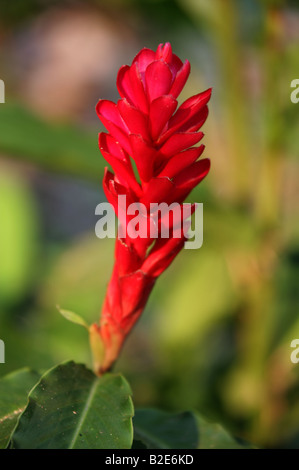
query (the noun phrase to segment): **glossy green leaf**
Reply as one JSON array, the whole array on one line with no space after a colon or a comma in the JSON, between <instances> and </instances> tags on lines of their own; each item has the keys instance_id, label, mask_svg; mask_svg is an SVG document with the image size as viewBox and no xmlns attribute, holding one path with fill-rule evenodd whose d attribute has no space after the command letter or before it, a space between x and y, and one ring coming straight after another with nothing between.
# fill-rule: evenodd
<instances>
[{"instance_id":1,"label":"glossy green leaf","mask_svg":"<svg viewBox=\"0 0 299 470\"><path fill-rule=\"evenodd\" d=\"M37 373L28 369L24 369L11 373L0 379L0 449L6 448L9 442L18 418L25 408L27 403L27 397L29 392L39 379L40 375Z\"/></svg>"},{"instance_id":2,"label":"glossy green leaf","mask_svg":"<svg viewBox=\"0 0 299 470\"><path fill-rule=\"evenodd\" d=\"M133 420L134 430L134 439L136 442L135 448L140 447L139 441L149 449L191 449L197 447L198 435L197 423L193 414L189 412L185 412L177 414L173 414L158 410L152 409L137 410Z\"/></svg>"},{"instance_id":3,"label":"glossy green leaf","mask_svg":"<svg viewBox=\"0 0 299 470\"><path fill-rule=\"evenodd\" d=\"M131 448L133 435L132 424L133 409L130 387L124 378L117 374L107 374L99 378L84 366L69 361L52 369L45 374L30 394L28 406L20 418L18 425L13 435L12 444L13 448L34 449L123 449Z\"/></svg>"}]
</instances>

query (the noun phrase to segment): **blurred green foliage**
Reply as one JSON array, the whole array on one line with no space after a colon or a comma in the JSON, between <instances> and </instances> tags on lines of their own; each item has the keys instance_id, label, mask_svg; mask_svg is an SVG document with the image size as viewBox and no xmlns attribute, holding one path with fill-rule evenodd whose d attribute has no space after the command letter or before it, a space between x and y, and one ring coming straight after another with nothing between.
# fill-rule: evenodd
<instances>
[{"instance_id":1,"label":"blurred green foliage","mask_svg":"<svg viewBox=\"0 0 299 470\"><path fill-rule=\"evenodd\" d=\"M297 2L217 0L137 1L114 0L108 3L99 1L86 2L101 12L126 13L125 19L138 35L141 45L154 46L170 38L175 52L192 60L192 72L185 94L192 94L211 84L214 88L210 117L205 127L206 155L212 159L211 175L190 195L190 200L204 202L204 245L199 251L184 250L158 282L141 321L133 333L116 368L127 376L132 386L136 406L163 408L170 411L193 409L223 424L235 434L259 446L278 447L299 447L299 366L290 362L290 341L299 337L299 271L298 219L295 187L299 145L298 131L299 106L290 102L290 83L299 71L298 34L290 34L286 18L293 15L299 25ZM56 306L77 312L89 323L97 320L112 267L114 240L97 240L93 227L77 236L61 241L43 233L45 215L32 175L55 174L79 178L91 183L102 199L100 184L105 163L97 148L98 125L81 126L71 122L62 124L35 114L18 96L11 84L5 105L0 105L0 219L0 338L5 341L7 363L0 365L0 375L20 367L29 366L42 371L58 362L70 359L90 365L88 338L85 330L66 321L58 313ZM5 26L3 35L17 32L20 23L30 20L49 8L49 2L23 2L1 2L1 24ZM61 2L71 9L80 2Z\"/></svg>"},{"instance_id":2,"label":"blurred green foliage","mask_svg":"<svg viewBox=\"0 0 299 470\"><path fill-rule=\"evenodd\" d=\"M98 158L98 148L94 133L79 131L76 127L69 125L59 125L44 122L22 107L16 104L8 104L0 108L0 117L1 129L0 146L2 151L12 154L16 157L27 158L29 161L42 166L43 169L55 171L92 180L99 181L103 172L105 162Z\"/></svg>"}]
</instances>

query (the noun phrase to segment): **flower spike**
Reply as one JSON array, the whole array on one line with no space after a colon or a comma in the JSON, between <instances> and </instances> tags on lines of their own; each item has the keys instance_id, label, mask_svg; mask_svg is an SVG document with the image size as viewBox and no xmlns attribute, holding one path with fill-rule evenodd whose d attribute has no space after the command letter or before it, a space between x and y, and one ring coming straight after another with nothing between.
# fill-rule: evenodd
<instances>
[{"instance_id":1,"label":"flower spike","mask_svg":"<svg viewBox=\"0 0 299 470\"><path fill-rule=\"evenodd\" d=\"M117 86L121 99L116 103L101 99L96 106L97 115L108 132L99 134L99 147L103 156L113 169L114 173L106 169L103 184L106 197L113 207L120 222L115 251L115 263L103 306L99 324L95 323L90 327L90 340L94 358L95 372L100 375L109 370L117 359L126 338L139 318L157 279L171 263L183 247L186 240L186 232L180 223L184 200L192 190L209 172L211 162L207 159L198 160L204 149L204 145L196 146L204 134L199 131L208 117L208 105L211 95L211 88L191 97L178 107L177 99L190 74L190 64L187 59L184 63L174 54L170 43L159 45L156 51L145 48L138 53L130 66L126 65L120 68L117 78ZM145 237L128 230L134 222L134 214L128 209L132 205L142 205L146 211L140 215L142 223L146 224ZM177 204L178 209L168 221L169 237L164 237L165 216L152 209L152 204ZM139 174L133 171L132 160ZM192 204L191 213L196 209ZM156 233L154 238L151 228Z\"/></svg>"}]
</instances>

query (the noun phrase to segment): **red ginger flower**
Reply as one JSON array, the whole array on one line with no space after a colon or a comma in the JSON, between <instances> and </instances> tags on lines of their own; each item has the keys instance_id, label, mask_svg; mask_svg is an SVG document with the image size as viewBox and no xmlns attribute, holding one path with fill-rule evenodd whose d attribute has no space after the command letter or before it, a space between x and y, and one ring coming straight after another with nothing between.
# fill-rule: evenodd
<instances>
[{"instance_id":1,"label":"red ginger flower","mask_svg":"<svg viewBox=\"0 0 299 470\"><path fill-rule=\"evenodd\" d=\"M186 60L184 64L172 51L170 43L158 46L157 51L145 48L140 51L134 59L131 66L124 65L118 72L117 85L121 98L116 104L107 100L100 100L96 108L98 116L109 133L99 133L99 146L103 156L113 169L115 174L106 169L103 184L104 190L108 200L113 206L122 226L126 226L131 217L126 214L129 204L136 202L142 203L148 210L146 217L150 226L152 222L150 208L151 203L165 202L169 204L176 202L181 205L190 192L208 173L211 162L207 159L198 160L204 150L204 146L194 147L203 137L203 133L199 131L208 116L207 104L211 95L211 88L188 99L177 109L178 104L176 99L183 88L190 73L190 63ZM90 329L90 336L95 362L95 370L99 374L109 370L118 356L126 337L142 313L157 277L167 268L183 246L186 239L182 229L180 236L161 237L161 219L159 219L158 238L154 239L148 234L147 238L131 237L127 234L116 239L115 263L111 279L109 283L100 321L100 325L93 324ZM126 203L125 207L119 206L119 195L126 196ZM135 162L141 182L136 179L131 160ZM170 223L175 226L175 219ZM117 213L120 207L122 214Z\"/></svg>"}]
</instances>

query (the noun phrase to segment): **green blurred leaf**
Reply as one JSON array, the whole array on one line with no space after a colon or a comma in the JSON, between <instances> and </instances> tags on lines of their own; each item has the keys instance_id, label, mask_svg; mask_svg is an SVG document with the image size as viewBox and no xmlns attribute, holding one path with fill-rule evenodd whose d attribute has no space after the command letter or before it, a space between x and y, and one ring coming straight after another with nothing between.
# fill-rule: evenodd
<instances>
[{"instance_id":1,"label":"green blurred leaf","mask_svg":"<svg viewBox=\"0 0 299 470\"><path fill-rule=\"evenodd\" d=\"M199 21L205 24L205 26L208 24L217 25L219 22L219 11L217 2L212 2L208 0L179 0L179 3L183 9L185 9L190 16L191 16L193 20Z\"/></svg>"},{"instance_id":2,"label":"green blurred leaf","mask_svg":"<svg viewBox=\"0 0 299 470\"><path fill-rule=\"evenodd\" d=\"M103 172L104 164L104 160L99 153L97 141L97 132L91 134L69 125L58 125L46 122L36 116L27 110L15 104L6 104L0 107L0 150L7 154L36 164L44 169L67 174L98 181Z\"/></svg>"},{"instance_id":3,"label":"green blurred leaf","mask_svg":"<svg viewBox=\"0 0 299 470\"><path fill-rule=\"evenodd\" d=\"M299 247L289 247L280 257L278 266L274 276L274 281L273 285L275 293L273 297L273 305L271 305L271 316L269 320L269 325L267 329L268 335L268 343L269 353L271 352L283 342L288 341L296 336L298 321L299 299L298 285L299 269Z\"/></svg>"},{"instance_id":4,"label":"green blurred leaf","mask_svg":"<svg viewBox=\"0 0 299 470\"><path fill-rule=\"evenodd\" d=\"M66 319L71 322L84 327L84 328L88 329L88 325L82 317L72 311L61 309L58 305L57 308L61 315Z\"/></svg>"},{"instance_id":5,"label":"green blurred leaf","mask_svg":"<svg viewBox=\"0 0 299 470\"><path fill-rule=\"evenodd\" d=\"M51 356L51 364L64 362L70 359L92 366L89 348L86 347L86 330L82 328L76 328L56 313L55 305L67 306L68 310L82 313L88 325L98 320L111 270L104 268L113 265L114 239L108 239L100 240L93 235L89 233L73 241L56 259L53 263L44 282L40 287L39 294L39 311L35 317L35 345ZM71 269L72 266L80 266L80 269ZM42 310L44 315L39 314Z\"/></svg>"},{"instance_id":6,"label":"green blurred leaf","mask_svg":"<svg viewBox=\"0 0 299 470\"><path fill-rule=\"evenodd\" d=\"M206 420L199 415L197 415L198 428L199 432L199 440L198 449L239 449L246 448L251 447L244 443L239 442L224 429L220 424L207 422Z\"/></svg>"},{"instance_id":7,"label":"green blurred leaf","mask_svg":"<svg viewBox=\"0 0 299 470\"><path fill-rule=\"evenodd\" d=\"M199 250L185 250L193 253L184 252L177 261L172 280L171 296L165 288L166 295L161 296L159 309L163 314L156 317L157 327L157 342L178 350L179 345L190 345L202 338L211 324L225 315L227 310L234 301L232 285L225 259L222 253L213 252L205 247Z\"/></svg>"},{"instance_id":8,"label":"green blurred leaf","mask_svg":"<svg viewBox=\"0 0 299 470\"><path fill-rule=\"evenodd\" d=\"M72 362L55 367L46 373L29 395L29 404L20 418L18 425L12 439L13 448L33 449L125 449L131 447L133 435L132 425L133 407L131 399L131 391L129 385L121 375L107 374L99 378L84 366Z\"/></svg>"},{"instance_id":9,"label":"green blurred leaf","mask_svg":"<svg viewBox=\"0 0 299 470\"><path fill-rule=\"evenodd\" d=\"M80 237L77 237L57 258L53 264L47 280L41 288L40 293L40 300L43 308L53 310L53 302L61 306L67 305L68 310L84 312L87 323L95 321L95 312L100 312L102 303L113 265L113 257L115 240L107 238L100 240L92 233L87 233ZM70 269L70 266L80 266L80 269ZM61 327L61 322L59 316L54 317L59 319L59 327ZM110 265L110 270L105 267Z\"/></svg>"},{"instance_id":10,"label":"green blurred leaf","mask_svg":"<svg viewBox=\"0 0 299 470\"><path fill-rule=\"evenodd\" d=\"M228 433L221 425L208 422L199 415L191 412L186 412L175 414L153 409L137 410L133 420L134 432L134 448L144 448L144 446L149 449L239 449L249 447L247 444L241 444Z\"/></svg>"},{"instance_id":11,"label":"green blurred leaf","mask_svg":"<svg viewBox=\"0 0 299 470\"><path fill-rule=\"evenodd\" d=\"M6 448L9 442L19 416L25 409L27 401L27 396L32 387L36 384L40 377L41 376L37 373L28 369L24 369L11 373L0 379L0 449Z\"/></svg>"},{"instance_id":12,"label":"green blurred leaf","mask_svg":"<svg viewBox=\"0 0 299 470\"><path fill-rule=\"evenodd\" d=\"M134 441L139 441L149 449L192 449L196 448L198 440L198 433L196 420L194 416L191 412L185 412L178 414L171 414L166 412L153 409L136 410L133 421L134 431Z\"/></svg>"},{"instance_id":13,"label":"green blurred leaf","mask_svg":"<svg viewBox=\"0 0 299 470\"><path fill-rule=\"evenodd\" d=\"M33 279L35 272L38 244L37 214L34 201L29 189L21 178L14 174L6 170L2 170L0 176L0 218L1 222L0 231L0 303L15 303L20 297L26 293Z\"/></svg>"}]
</instances>

